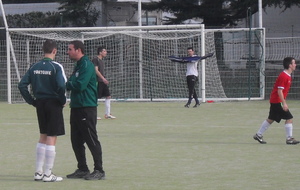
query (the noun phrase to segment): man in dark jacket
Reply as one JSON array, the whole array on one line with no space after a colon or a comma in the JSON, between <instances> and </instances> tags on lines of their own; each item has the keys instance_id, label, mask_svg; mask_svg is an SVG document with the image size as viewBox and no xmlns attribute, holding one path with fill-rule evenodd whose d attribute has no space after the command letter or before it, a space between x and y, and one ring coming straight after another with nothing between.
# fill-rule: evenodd
<instances>
[{"instance_id":1,"label":"man in dark jacket","mask_svg":"<svg viewBox=\"0 0 300 190\"><path fill-rule=\"evenodd\" d=\"M56 153L55 151L55 147L57 136L65 134L63 114L62 110L66 102L65 89L66 77L62 65L54 61L57 50L56 42L52 40L46 40L43 45L44 57L42 60L32 65L22 78L18 86L22 96L28 104L33 105L36 109L40 132L40 138L36 148L36 171L34 176L34 180L38 181L42 180L46 182L51 182L62 181L64 178L55 176L52 172ZM28 89L28 85L31 85L33 96L30 93Z\"/></svg>"},{"instance_id":2,"label":"man in dark jacket","mask_svg":"<svg viewBox=\"0 0 300 190\"><path fill-rule=\"evenodd\" d=\"M70 104L71 112L70 120L71 128L71 137L72 147L78 163L77 165L78 169L74 173L67 175L67 178L83 178L87 180L99 180L105 178L105 173L102 166L102 150L100 142L98 139L96 127L97 121L97 80L94 65L84 53L84 44L80 41L71 41L68 47L68 54L71 60L76 61L75 68L66 85L67 89L71 91L71 100ZM86 143L92 154L94 162L94 170L91 174L87 165L85 151L84 143Z\"/></svg>"}]
</instances>

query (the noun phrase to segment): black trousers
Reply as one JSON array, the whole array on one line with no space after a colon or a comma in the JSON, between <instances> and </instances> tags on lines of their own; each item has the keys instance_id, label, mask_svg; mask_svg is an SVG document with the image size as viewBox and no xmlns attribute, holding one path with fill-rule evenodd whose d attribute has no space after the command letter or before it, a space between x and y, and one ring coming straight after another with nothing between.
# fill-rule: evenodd
<instances>
[{"instance_id":1,"label":"black trousers","mask_svg":"<svg viewBox=\"0 0 300 190\"><path fill-rule=\"evenodd\" d=\"M192 75L188 75L186 78L187 80L187 84L189 93L188 96L188 100L187 104L190 104L193 98L194 98L197 104L199 103L198 97L195 89L196 81L197 83L198 79L196 76Z\"/></svg>"},{"instance_id":2,"label":"black trousers","mask_svg":"<svg viewBox=\"0 0 300 190\"><path fill-rule=\"evenodd\" d=\"M77 168L84 171L88 170L86 159L85 148L84 143L86 143L92 155L94 162L94 170L99 170L101 173L103 170L102 163L102 148L99 140L98 139L96 127L97 121L97 107L87 107L83 108L71 108L70 122L71 126L71 139L72 147L76 157L78 163Z\"/></svg>"}]
</instances>

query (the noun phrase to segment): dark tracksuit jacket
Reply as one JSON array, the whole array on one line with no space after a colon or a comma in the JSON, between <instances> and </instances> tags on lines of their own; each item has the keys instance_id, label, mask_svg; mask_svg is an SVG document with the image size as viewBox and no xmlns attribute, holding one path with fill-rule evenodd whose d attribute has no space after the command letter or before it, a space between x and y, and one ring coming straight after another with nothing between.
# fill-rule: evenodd
<instances>
[{"instance_id":1,"label":"dark tracksuit jacket","mask_svg":"<svg viewBox=\"0 0 300 190\"><path fill-rule=\"evenodd\" d=\"M75 63L75 68L66 85L67 85L67 90L71 90L71 98L70 107L73 108L89 107L93 107L97 106L97 79L95 71L94 64L89 60L87 56L83 56L80 60Z\"/></svg>"},{"instance_id":2,"label":"dark tracksuit jacket","mask_svg":"<svg viewBox=\"0 0 300 190\"><path fill-rule=\"evenodd\" d=\"M40 61L32 65L25 74L22 78L18 85L21 94L25 100L28 104L33 105L36 99L41 99L54 98L59 100L63 106L66 102L65 90L66 88L65 84L66 82L66 78L64 70L61 64L58 63L49 58L45 58ZM28 89L28 84L31 84L33 96L31 94Z\"/></svg>"}]
</instances>

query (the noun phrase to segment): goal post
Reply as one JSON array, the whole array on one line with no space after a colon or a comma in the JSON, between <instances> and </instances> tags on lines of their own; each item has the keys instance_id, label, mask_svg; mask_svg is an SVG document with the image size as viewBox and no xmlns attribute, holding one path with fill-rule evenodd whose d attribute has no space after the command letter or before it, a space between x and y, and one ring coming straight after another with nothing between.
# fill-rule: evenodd
<instances>
[{"instance_id":1,"label":"goal post","mask_svg":"<svg viewBox=\"0 0 300 190\"><path fill-rule=\"evenodd\" d=\"M163 25L159 26L104 27L60 28L9 28L8 32L11 39L12 48L8 50L9 57L11 63L15 62L16 67L10 66L11 98L11 103L24 102L16 86L19 81L18 75L23 76L28 68L29 64L39 61L42 57L42 44L47 39L57 40L58 50L56 60L64 66L67 76L71 74L73 69L73 64L69 59L67 52L68 43L73 40L81 40L85 42L86 54L91 59L96 56L97 47L102 46L107 48L108 54L105 60L105 67L106 75L110 83L110 87L113 99L121 101L186 101L188 93L185 76L186 64L174 63L168 60L168 56L172 55L179 56L186 56L187 47L193 47L197 55L214 52L214 56L198 63L199 75L199 84L196 89L202 102L209 100L225 100L264 99L264 83L264 29L254 29L250 31L246 28L240 29L223 29L213 30L205 29L203 25ZM249 56L249 45L253 49L254 54ZM253 36L249 42L249 31Z\"/></svg>"},{"instance_id":2,"label":"goal post","mask_svg":"<svg viewBox=\"0 0 300 190\"><path fill-rule=\"evenodd\" d=\"M0 0L0 8L2 15L4 27L6 35L6 49L7 55L6 53L7 68L6 73L7 71L7 97L8 103L10 103L12 102L11 97L11 85L10 72L11 74L10 67L10 48L11 42L9 33L8 29L8 25L7 22L3 5L2 0Z\"/></svg>"}]
</instances>

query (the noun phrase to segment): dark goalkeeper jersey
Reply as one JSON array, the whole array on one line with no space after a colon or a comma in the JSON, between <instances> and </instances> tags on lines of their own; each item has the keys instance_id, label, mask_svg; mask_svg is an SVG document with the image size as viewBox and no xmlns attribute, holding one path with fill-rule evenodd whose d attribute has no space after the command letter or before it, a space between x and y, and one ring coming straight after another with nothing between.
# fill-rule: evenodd
<instances>
[{"instance_id":1,"label":"dark goalkeeper jersey","mask_svg":"<svg viewBox=\"0 0 300 190\"><path fill-rule=\"evenodd\" d=\"M66 82L66 78L64 70L61 64L54 61L49 58L45 58L38 62L32 65L22 78L18 86L21 94L27 103L33 104L34 99L54 98L59 100L63 106L66 102L65 90L66 88L65 84ZM33 97L28 89L28 84L31 84L32 91Z\"/></svg>"},{"instance_id":2,"label":"dark goalkeeper jersey","mask_svg":"<svg viewBox=\"0 0 300 190\"><path fill-rule=\"evenodd\" d=\"M105 77L104 68L105 65L103 60L97 57L95 57L92 61L94 65L94 66L98 66L98 71L103 75L101 76ZM99 82L103 82L101 78L97 76L97 81Z\"/></svg>"}]
</instances>

